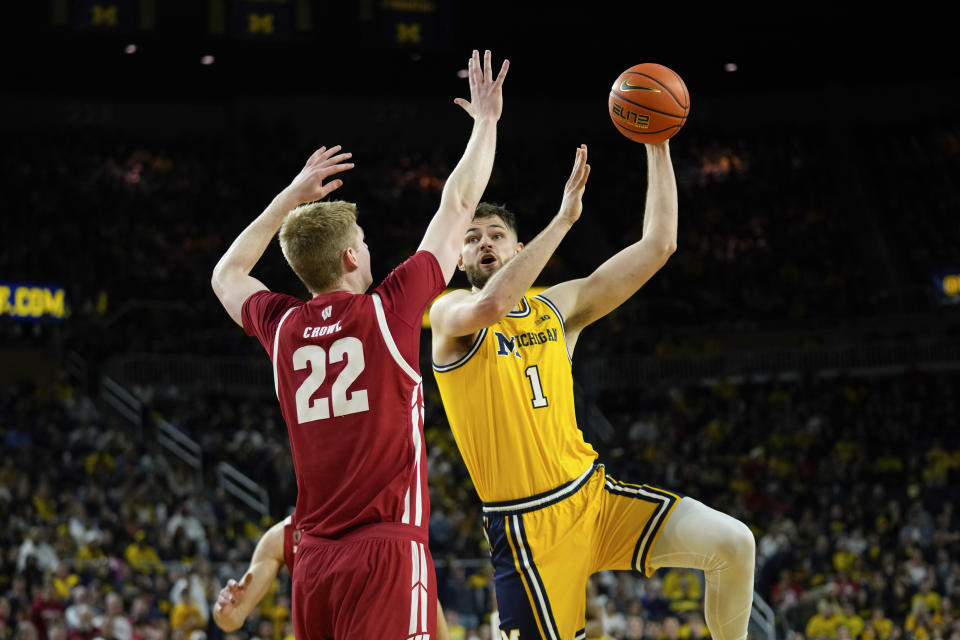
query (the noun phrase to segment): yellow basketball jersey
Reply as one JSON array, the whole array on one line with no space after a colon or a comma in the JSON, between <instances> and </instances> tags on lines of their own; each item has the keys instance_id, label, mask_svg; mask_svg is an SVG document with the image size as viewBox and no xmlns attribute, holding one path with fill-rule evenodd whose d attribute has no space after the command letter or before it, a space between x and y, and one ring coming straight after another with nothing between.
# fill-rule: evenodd
<instances>
[{"instance_id":1,"label":"yellow basketball jersey","mask_svg":"<svg viewBox=\"0 0 960 640\"><path fill-rule=\"evenodd\" d=\"M562 317L551 302L541 296L521 299L519 307L494 325L481 331L468 353L454 363L433 368L451 429L479 497L484 502L497 502L529 497L551 490L580 476L593 464L598 454L584 439L576 421L571 363L566 349Z\"/></svg>"}]
</instances>

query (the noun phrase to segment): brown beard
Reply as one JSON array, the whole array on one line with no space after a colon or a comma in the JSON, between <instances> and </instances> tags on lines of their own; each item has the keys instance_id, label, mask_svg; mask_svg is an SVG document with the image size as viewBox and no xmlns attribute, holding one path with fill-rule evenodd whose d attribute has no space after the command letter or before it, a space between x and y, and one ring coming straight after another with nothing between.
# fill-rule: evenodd
<instances>
[{"instance_id":1,"label":"brown beard","mask_svg":"<svg viewBox=\"0 0 960 640\"><path fill-rule=\"evenodd\" d=\"M486 274L481 272L478 266L465 265L464 267L466 276L470 284L477 289L482 289L493 274Z\"/></svg>"}]
</instances>

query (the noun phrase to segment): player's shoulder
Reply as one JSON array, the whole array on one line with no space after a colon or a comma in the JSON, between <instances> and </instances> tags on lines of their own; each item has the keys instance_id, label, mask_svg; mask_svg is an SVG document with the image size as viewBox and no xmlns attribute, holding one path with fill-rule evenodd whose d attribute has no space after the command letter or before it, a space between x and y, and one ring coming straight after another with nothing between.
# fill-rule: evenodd
<instances>
[{"instance_id":1,"label":"player's shoulder","mask_svg":"<svg viewBox=\"0 0 960 640\"><path fill-rule=\"evenodd\" d=\"M440 293L438 297L433 302L429 311L432 318L438 313L441 313L451 306L464 301L470 298L474 295L472 291L465 289L447 289Z\"/></svg>"},{"instance_id":2,"label":"player's shoulder","mask_svg":"<svg viewBox=\"0 0 960 640\"><path fill-rule=\"evenodd\" d=\"M438 259L432 252L421 249L398 264L391 273L397 275L401 275L411 270L426 271L441 271L440 265Z\"/></svg>"},{"instance_id":3,"label":"player's shoulder","mask_svg":"<svg viewBox=\"0 0 960 640\"><path fill-rule=\"evenodd\" d=\"M243 309L260 313L271 311L281 308L288 309L294 307L303 305L306 301L287 294L271 291L267 289L261 289L251 294L245 298L241 306Z\"/></svg>"}]
</instances>

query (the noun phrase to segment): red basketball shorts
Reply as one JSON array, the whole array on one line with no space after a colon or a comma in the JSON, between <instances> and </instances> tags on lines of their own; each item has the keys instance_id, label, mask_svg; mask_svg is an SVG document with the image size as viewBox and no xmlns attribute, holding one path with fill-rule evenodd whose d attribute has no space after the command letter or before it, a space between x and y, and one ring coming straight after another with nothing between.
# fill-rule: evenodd
<instances>
[{"instance_id":1,"label":"red basketball shorts","mask_svg":"<svg viewBox=\"0 0 960 640\"><path fill-rule=\"evenodd\" d=\"M437 589L433 561L425 541L409 537L412 526L384 523L365 527L338 539L329 539L303 535L295 556L292 586L292 614L295 637L299 640L430 640L435 638Z\"/></svg>"}]
</instances>

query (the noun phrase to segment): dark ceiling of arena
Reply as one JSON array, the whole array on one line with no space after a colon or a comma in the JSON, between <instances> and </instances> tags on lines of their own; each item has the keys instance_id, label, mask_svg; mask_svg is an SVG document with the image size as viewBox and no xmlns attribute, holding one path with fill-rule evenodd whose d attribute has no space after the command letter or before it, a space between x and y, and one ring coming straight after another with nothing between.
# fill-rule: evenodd
<instances>
[{"instance_id":1,"label":"dark ceiling of arena","mask_svg":"<svg viewBox=\"0 0 960 640\"><path fill-rule=\"evenodd\" d=\"M919 85L953 93L957 72L946 19L916 8L893 15L835 4L767 3L755 9L741 3L715 3L703 8L694 3L593 2L587 3L432 0L361 0L357 2L310 0L54 0L29 3L20 29L4 38L4 89L23 93L153 96L306 95L350 94L379 96L449 95L462 90L464 82L456 76L472 49L492 48L498 65L503 56L512 59L510 92L560 100L602 92L623 69L640 62L657 62L673 68L688 82L694 97L752 90L820 91L867 84L896 87ZM245 27L243 11L261 12L287 10L290 15L277 17L272 34L237 33ZM90 16L106 16L112 5L121 17L115 26L90 23ZM308 28L289 26L297 8L308 7ZM225 30L213 34L210 25L215 6L225 15ZM141 29L143 8L150 10L150 29ZM214 64L202 65L201 58L213 55ZM923 99L913 94L893 100ZM134 44L136 53L125 53Z\"/></svg>"}]
</instances>

